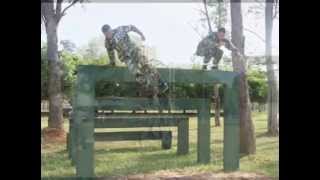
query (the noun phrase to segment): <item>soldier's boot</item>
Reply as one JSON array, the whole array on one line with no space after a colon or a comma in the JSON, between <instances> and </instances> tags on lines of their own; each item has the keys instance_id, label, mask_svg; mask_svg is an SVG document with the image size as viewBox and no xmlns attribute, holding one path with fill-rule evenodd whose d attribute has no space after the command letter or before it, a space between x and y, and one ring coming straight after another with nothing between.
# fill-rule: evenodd
<instances>
[{"instance_id":1,"label":"soldier's boot","mask_svg":"<svg viewBox=\"0 0 320 180\"><path fill-rule=\"evenodd\" d=\"M203 64L202 69L205 70L207 69L207 64L210 62L211 58L212 57L206 56L205 56L203 60Z\"/></svg>"},{"instance_id":2,"label":"soldier's boot","mask_svg":"<svg viewBox=\"0 0 320 180\"><path fill-rule=\"evenodd\" d=\"M202 68L204 70L208 69L207 68L207 65L203 65Z\"/></svg>"},{"instance_id":3,"label":"soldier's boot","mask_svg":"<svg viewBox=\"0 0 320 180\"><path fill-rule=\"evenodd\" d=\"M211 68L213 70L217 70L218 69L218 65L217 64L213 64Z\"/></svg>"}]
</instances>

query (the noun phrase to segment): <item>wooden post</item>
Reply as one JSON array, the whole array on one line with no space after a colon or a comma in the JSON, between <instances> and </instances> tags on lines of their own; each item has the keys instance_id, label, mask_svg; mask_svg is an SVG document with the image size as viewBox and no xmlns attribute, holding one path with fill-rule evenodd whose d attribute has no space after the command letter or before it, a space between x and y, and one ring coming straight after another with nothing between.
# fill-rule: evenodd
<instances>
[{"instance_id":1,"label":"wooden post","mask_svg":"<svg viewBox=\"0 0 320 180\"><path fill-rule=\"evenodd\" d=\"M224 137L223 158L223 163L224 171L233 171L238 170L239 166L240 150L240 131L239 102L239 80L237 77L232 86L233 87L227 86L225 86L225 90L224 97L225 98L224 105Z\"/></svg>"},{"instance_id":2,"label":"wooden post","mask_svg":"<svg viewBox=\"0 0 320 180\"><path fill-rule=\"evenodd\" d=\"M94 89L95 81L92 74L80 70L79 69L78 74L76 87L75 108L74 106L75 114L75 124L77 127L77 139L76 143L77 147L76 152L76 173L77 177L86 178L94 176L94 129L95 107L94 109L95 101L95 93Z\"/></svg>"},{"instance_id":3,"label":"wooden post","mask_svg":"<svg viewBox=\"0 0 320 180\"><path fill-rule=\"evenodd\" d=\"M178 155L183 155L188 153L189 151L189 119L187 118L180 118L178 121L178 125L177 130L178 128L177 152Z\"/></svg>"},{"instance_id":4,"label":"wooden post","mask_svg":"<svg viewBox=\"0 0 320 180\"><path fill-rule=\"evenodd\" d=\"M197 155L198 159L196 160L200 163L209 163L210 161L210 100L208 99L203 99L203 102L201 103L201 107L199 107L198 114L198 135L197 140L198 138L197 146L198 150L197 151L198 154Z\"/></svg>"},{"instance_id":5,"label":"wooden post","mask_svg":"<svg viewBox=\"0 0 320 180\"><path fill-rule=\"evenodd\" d=\"M162 149L170 149L172 145L172 135L170 131L170 133L166 133L162 132L161 134L162 138Z\"/></svg>"},{"instance_id":6,"label":"wooden post","mask_svg":"<svg viewBox=\"0 0 320 180\"><path fill-rule=\"evenodd\" d=\"M218 126L216 127L220 126L220 103L219 90L219 86L218 84L214 84L214 101L215 107L214 105L215 109L215 126Z\"/></svg>"}]
</instances>

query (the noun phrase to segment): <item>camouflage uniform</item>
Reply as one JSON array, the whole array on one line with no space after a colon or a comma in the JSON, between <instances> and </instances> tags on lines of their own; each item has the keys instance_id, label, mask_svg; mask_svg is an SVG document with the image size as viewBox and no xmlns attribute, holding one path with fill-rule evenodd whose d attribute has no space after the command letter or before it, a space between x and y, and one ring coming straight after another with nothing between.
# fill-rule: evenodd
<instances>
[{"instance_id":1,"label":"camouflage uniform","mask_svg":"<svg viewBox=\"0 0 320 180\"><path fill-rule=\"evenodd\" d=\"M115 65L115 50L117 51L118 57L120 61L125 63L128 67L129 71L136 77L136 81L143 87L143 89L149 92L151 91L153 97L156 98L159 93L159 83L161 82L159 73L157 71L149 62L147 58L143 53L143 49L138 45L129 39L128 32L132 31L134 32L138 32L137 28L131 24L127 26L121 26L112 30L112 40L107 40L106 38L105 45L106 49L107 49L110 61L110 64Z\"/></svg>"},{"instance_id":2,"label":"camouflage uniform","mask_svg":"<svg viewBox=\"0 0 320 180\"><path fill-rule=\"evenodd\" d=\"M197 48L196 53L197 56L202 56L204 57L203 62L204 60L204 66L205 68L210 61L212 57L213 59L214 57L213 64L216 68L221 59L223 55L223 51L219 48L219 41L216 32L213 32L200 41ZM232 51L237 51L237 49L229 40L225 39L222 40L222 41L227 49L231 50Z\"/></svg>"}]
</instances>

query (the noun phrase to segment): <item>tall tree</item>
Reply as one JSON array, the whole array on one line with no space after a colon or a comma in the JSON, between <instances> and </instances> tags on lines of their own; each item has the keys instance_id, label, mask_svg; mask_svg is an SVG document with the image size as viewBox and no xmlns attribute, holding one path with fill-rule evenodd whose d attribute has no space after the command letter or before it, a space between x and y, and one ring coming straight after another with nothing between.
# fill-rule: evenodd
<instances>
[{"instance_id":1,"label":"tall tree","mask_svg":"<svg viewBox=\"0 0 320 180\"><path fill-rule=\"evenodd\" d=\"M65 14L68 9L78 2L82 2L84 0L70 0L66 1L67 5L63 10L62 5L64 2L64 0L46 0L41 2L41 16L42 22L45 26L47 37L47 53L49 69L48 91L49 99L49 111L48 128L52 128L64 133L63 126L63 109L62 105L63 101L63 98L61 90L62 70L62 64L59 58L58 51L58 39L57 32L59 23L61 19Z\"/></svg>"},{"instance_id":2,"label":"tall tree","mask_svg":"<svg viewBox=\"0 0 320 180\"><path fill-rule=\"evenodd\" d=\"M243 58L233 53L232 58L233 70L240 73L241 76L240 81L240 140L240 152L244 154L252 154L256 152L255 130L251 115L251 108L249 95L248 84L246 74L246 68L245 63ZM231 12L231 19L232 31L231 33L232 37L232 41L237 48L239 49L242 54L244 54L244 45L243 26L242 17L241 0L231 0L230 6Z\"/></svg>"},{"instance_id":3,"label":"tall tree","mask_svg":"<svg viewBox=\"0 0 320 180\"><path fill-rule=\"evenodd\" d=\"M272 56L272 36L273 24L273 20L277 15L277 10L274 11L274 7L277 7L278 3L278 0L266 0L265 13L265 36L266 44L265 42L266 63L267 67L268 87L268 134L272 135L273 136L277 136L279 133L278 112L279 114L279 92L277 80L274 65L274 60Z\"/></svg>"}]
</instances>

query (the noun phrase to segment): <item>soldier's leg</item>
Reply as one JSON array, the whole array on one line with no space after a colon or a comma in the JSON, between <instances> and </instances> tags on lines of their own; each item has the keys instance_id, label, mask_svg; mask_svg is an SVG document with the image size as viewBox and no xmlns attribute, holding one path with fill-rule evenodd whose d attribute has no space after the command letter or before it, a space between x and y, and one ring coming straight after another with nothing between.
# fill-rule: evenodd
<instances>
[{"instance_id":1,"label":"soldier's leg","mask_svg":"<svg viewBox=\"0 0 320 180\"><path fill-rule=\"evenodd\" d=\"M208 65L211 59L211 57L209 56L205 56L203 60L203 64L202 69L205 70L207 69L207 65Z\"/></svg>"},{"instance_id":2,"label":"soldier's leg","mask_svg":"<svg viewBox=\"0 0 320 180\"><path fill-rule=\"evenodd\" d=\"M213 64L212 69L218 69L218 65L220 61L221 60L223 55L223 51L221 49L217 48L216 48L214 56Z\"/></svg>"}]
</instances>

